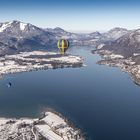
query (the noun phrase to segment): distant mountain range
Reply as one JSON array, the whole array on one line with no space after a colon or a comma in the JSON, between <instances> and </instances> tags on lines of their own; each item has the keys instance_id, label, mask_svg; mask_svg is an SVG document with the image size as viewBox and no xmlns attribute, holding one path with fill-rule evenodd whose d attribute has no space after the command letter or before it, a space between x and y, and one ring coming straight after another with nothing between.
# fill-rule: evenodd
<instances>
[{"instance_id":1,"label":"distant mountain range","mask_svg":"<svg viewBox=\"0 0 140 140\"><path fill-rule=\"evenodd\" d=\"M104 50L108 50L113 52L113 53L122 55L127 58L130 57L134 57L134 55L140 53L140 29L138 29L136 30L130 31L124 35L114 41L109 44L104 44L102 48L100 49Z\"/></svg>"},{"instance_id":2,"label":"distant mountain range","mask_svg":"<svg viewBox=\"0 0 140 140\"><path fill-rule=\"evenodd\" d=\"M50 32L55 35L57 39L62 38L66 38L70 40L68 41L70 41L72 45L79 45L77 46L84 45L90 45L94 46L99 44L101 43L113 41L128 33L129 31L130 33L130 31L124 28L114 28L107 32L103 33L98 32L98 31L86 34L74 33L68 32L58 27L53 29L49 28L45 29L46 31Z\"/></svg>"},{"instance_id":3,"label":"distant mountain range","mask_svg":"<svg viewBox=\"0 0 140 140\"><path fill-rule=\"evenodd\" d=\"M29 23L25 23L18 21L11 21L13 22L8 22L0 23L0 56L2 55L15 53L21 51L27 51L41 49L47 49L52 48L57 45L56 44L58 39L65 38L69 40L72 47L73 46L93 46L98 45L102 43L108 43L113 42L124 35L126 35L132 31L122 28L115 28L105 33L93 32L94 33L84 34L72 33L64 30L58 27L53 29L50 28L44 29L37 27Z\"/></svg>"}]
</instances>

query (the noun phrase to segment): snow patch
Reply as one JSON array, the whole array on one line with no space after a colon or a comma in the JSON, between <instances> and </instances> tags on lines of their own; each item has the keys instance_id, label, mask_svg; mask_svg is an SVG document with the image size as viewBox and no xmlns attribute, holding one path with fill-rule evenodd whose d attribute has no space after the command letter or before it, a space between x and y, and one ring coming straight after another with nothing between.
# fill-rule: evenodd
<instances>
[{"instance_id":1,"label":"snow patch","mask_svg":"<svg viewBox=\"0 0 140 140\"><path fill-rule=\"evenodd\" d=\"M105 44L101 44L97 46L97 49L99 49L103 48Z\"/></svg>"},{"instance_id":2,"label":"snow patch","mask_svg":"<svg viewBox=\"0 0 140 140\"><path fill-rule=\"evenodd\" d=\"M120 55L111 54L110 56L112 59L117 58L124 58L124 56Z\"/></svg>"},{"instance_id":3,"label":"snow patch","mask_svg":"<svg viewBox=\"0 0 140 140\"><path fill-rule=\"evenodd\" d=\"M20 24L20 29L23 30L24 30L27 24L22 22Z\"/></svg>"},{"instance_id":4,"label":"snow patch","mask_svg":"<svg viewBox=\"0 0 140 140\"><path fill-rule=\"evenodd\" d=\"M6 23L2 24L2 26L0 28L0 32L2 32L7 28L11 26L11 22Z\"/></svg>"},{"instance_id":5,"label":"snow patch","mask_svg":"<svg viewBox=\"0 0 140 140\"><path fill-rule=\"evenodd\" d=\"M139 56L140 54L140 53L134 53L133 56Z\"/></svg>"}]
</instances>

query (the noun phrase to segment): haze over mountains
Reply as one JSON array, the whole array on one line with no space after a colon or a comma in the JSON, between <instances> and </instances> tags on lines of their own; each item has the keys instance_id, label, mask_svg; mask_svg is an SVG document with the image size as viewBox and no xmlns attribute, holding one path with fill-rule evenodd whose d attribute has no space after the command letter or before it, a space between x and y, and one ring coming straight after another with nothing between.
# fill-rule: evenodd
<instances>
[{"instance_id":1,"label":"haze over mountains","mask_svg":"<svg viewBox=\"0 0 140 140\"><path fill-rule=\"evenodd\" d=\"M86 34L74 33L69 32L62 29L58 27L53 29L49 28L43 29L35 26L29 23L25 23L18 21L10 21L12 22L8 22L0 23L0 55L11 54L21 51L27 51L41 49L47 49L52 48L57 45L56 44L58 39L63 38L69 39L71 46L96 46L102 43L109 44L110 42L114 42L117 40L116 44L117 43L121 43L123 47L123 38L129 38L129 34L133 33L134 34L138 34L138 31L130 31L126 29L122 28L115 28L105 33L95 32ZM136 39L132 42L136 42L140 40ZM133 43L135 46L135 44L139 45L137 43ZM127 43L127 39L125 39L126 41Z\"/></svg>"}]
</instances>

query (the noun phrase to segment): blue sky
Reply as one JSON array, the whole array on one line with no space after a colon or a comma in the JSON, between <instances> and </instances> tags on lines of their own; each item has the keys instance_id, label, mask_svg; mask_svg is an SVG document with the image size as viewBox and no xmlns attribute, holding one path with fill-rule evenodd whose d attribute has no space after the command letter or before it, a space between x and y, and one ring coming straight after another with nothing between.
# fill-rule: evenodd
<instances>
[{"instance_id":1,"label":"blue sky","mask_svg":"<svg viewBox=\"0 0 140 140\"><path fill-rule=\"evenodd\" d=\"M140 11L140 1L136 0L131 0L133 1L127 0L73 0L21 0L0 0L0 22L15 20L19 20L25 22L31 23L40 27L46 28L48 27L52 28L56 27L60 27L70 31L72 31L79 32L77 31L85 32L89 32L98 30L101 31L105 31L110 29L114 27L124 27L130 29L140 28L140 17L139 19Z\"/></svg>"}]
</instances>

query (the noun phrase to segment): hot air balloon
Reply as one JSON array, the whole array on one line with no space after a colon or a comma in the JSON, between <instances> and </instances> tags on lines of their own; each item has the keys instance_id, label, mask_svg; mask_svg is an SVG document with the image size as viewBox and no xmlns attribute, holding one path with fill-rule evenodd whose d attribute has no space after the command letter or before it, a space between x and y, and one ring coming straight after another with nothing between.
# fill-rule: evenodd
<instances>
[{"instance_id":1,"label":"hot air balloon","mask_svg":"<svg viewBox=\"0 0 140 140\"><path fill-rule=\"evenodd\" d=\"M68 40L64 39L62 39L58 41L57 45L59 49L61 54L64 55L69 46L69 44Z\"/></svg>"}]
</instances>

